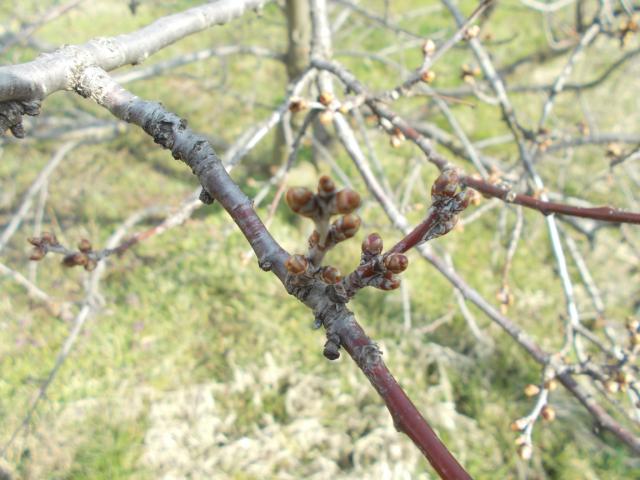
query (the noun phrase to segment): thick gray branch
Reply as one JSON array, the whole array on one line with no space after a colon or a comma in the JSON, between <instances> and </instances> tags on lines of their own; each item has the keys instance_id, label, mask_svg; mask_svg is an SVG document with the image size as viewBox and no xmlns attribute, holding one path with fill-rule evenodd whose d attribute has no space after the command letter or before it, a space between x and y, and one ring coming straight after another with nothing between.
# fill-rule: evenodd
<instances>
[{"instance_id":1,"label":"thick gray branch","mask_svg":"<svg viewBox=\"0 0 640 480\"><path fill-rule=\"evenodd\" d=\"M159 103L142 100L124 89L118 84L103 70L97 67L89 67L82 72L74 89L83 96L90 98L106 108L117 118L139 126L154 139L156 143L171 151L174 158L184 161L199 179L206 193L203 201L215 199L228 211L247 239L258 257L261 267L266 270L274 268L276 274L283 280L286 274L283 263L287 255L270 235L255 212L251 202L229 176L224 166L206 138L193 132L188 128L185 120L168 111Z\"/></svg>"},{"instance_id":2,"label":"thick gray branch","mask_svg":"<svg viewBox=\"0 0 640 480\"><path fill-rule=\"evenodd\" d=\"M0 102L12 100L41 100L55 91L72 89L76 83L78 75L88 66L98 66L107 71L129 64L140 63L155 52L191 34L198 32L214 25L224 24L241 15L248 9L261 7L270 0L221 0L162 18L135 32L108 38L97 38L79 46L73 45L63 47L52 54L43 54L32 62L16 65L0 67Z\"/></svg>"}]
</instances>

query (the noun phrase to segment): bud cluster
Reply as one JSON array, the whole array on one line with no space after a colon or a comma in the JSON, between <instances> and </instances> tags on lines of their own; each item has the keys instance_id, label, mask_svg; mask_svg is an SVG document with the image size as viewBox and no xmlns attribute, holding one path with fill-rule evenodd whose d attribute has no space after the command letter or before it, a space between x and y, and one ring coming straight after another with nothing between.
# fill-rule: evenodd
<instances>
[{"instance_id":1,"label":"bud cluster","mask_svg":"<svg viewBox=\"0 0 640 480\"><path fill-rule=\"evenodd\" d=\"M387 291L397 289L400 285L400 279L399 274L406 270L408 266L408 259L403 253L393 252L383 254L383 242L380 236L376 233L372 233L365 238L361 245L362 250L361 259L359 267L346 277L341 285L342 288L341 293L347 300L353 297L358 290L364 287L369 286Z\"/></svg>"},{"instance_id":2,"label":"bud cluster","mask_svg":"<svg viewBox=\"0 0 640 480\"><path fill-rule=\"evenodd\" d=\"M350 101L341 102L335 98L333 93L324 91L319 94L316 101L309 101L301 97L292 97L289 102L289 111L295 114L311 109L319 111L318 116L319 121L324 125L328 125L332 122L336 111L344 114L348 113L354 106Z\"/></svg>"},{"instance_id":3,"label":"bud cluster","mask_svg":"<svg viewBox=\"0 0 640 480\"><path fill-rule=\"evenodd\" d=\"M467 64L463 64L461 68L460 78L466 83L473 85L475 84L475 78L480 75L481 71L478 67L471 67Z\"/></svg>"},{"instance_id":4,"label":"bud cluster","mask_svg":"<svg viewBox=\"0 0 640 480\"><path fill-rule=\"evenodd\" d=\"M426 229L417 244L422 243L445 234L452 230L456 225L459 219L458 214L467 208L471 203L475 196L475 194L471 189L467 189L461 184L459 171L455 168L448 168L443 170L439 177L435 181L431 190L432 205L429 210L428 220L435 213L435 218L427 224L425 224Z\"/></svg>"},{"instance_id":5,"label":"bud cluster","mask_svg":"<svg viewBox=\"0 0 640 480\"><path fill-rule=\"evenodd\" d=\"M322 176L319 180L316 194L304 187L294 187L289 189L285 196L286 202L295 213L313 220L315 224L315 229L309 238L309 252L308 259L314 267L318 268L326 252L342 241L352 237L356 234L362 221L354 212L360 205L361 199L358 193L348 188L342 189L338 191L335 184L329 176ZM340 215L338 219L330 223L331 216Z\"/></svg>"},{"instance_id":6,"label":"bud cluster","mask_svg":"<svg viewBox=\"0 0 640 480\"><path fill-rule=\"evenodd\" d=\"M480 32L480 27L477 25L472 25L465 30L464 34L464 38L467 42L468 41L474 38L478 37L478 36Z\"/></svg>"},{"instance_id":7,"label":"bud cluster","mask_svg":"<svg viewBox=\"0 0 640 480\"><path fill-rule=\"evenodd\" d=\"M510 426L511 430L520 434L515 441L518 456L524 460L528 460L533 456L532 433L534 424L539 417L546 423L554 422L556 416L556 412L554 408L548 404L549 393L557 388L557 382L551 371L546 371L544 380L541 385L529 384L524 387L523 391L526 397L537 397L537 401L535 406L530 414L526 416L513 421Z\"/></svg>"},{"instance_id":8,"label":"bud cluster","mask_svg":"<svg viewBox=\"0 0 640 480\"><path fill-rule=\"evenodd\" d=\"M90 271L94 270L97 265L97 259L92 249L92 246L89 240L83 238L78 244L78 251L73 251L69 250L60 244L54 234L49 232L45 232L39 237L32 237L28 238L28 242L34 246L34 248L29 258L33 261L38 261L42 259L50 252L64 255L62 264L67 267L82 266L85 270Z\"/></svg>"},{"instance_id":9,"label":"bud cluster","mask_svg":"<svg viewBox=\"0 0 640 480\"><path fill-rule=\"evenodd\" d=\"M314 221L315 228L308 240L308 253L304 255L294 254L285 263L288 285L293 289L310 287L315 280L324 283L329 297L336 303L346 303L361 289L368 286L387 291L397 289L401 284L400 274L407 269L409 261L404 252L418 244L449 232L456 224L457 214L468 206L472 197L472 190L468 190L460 183L460 176L457 170L450 168L444 170L434 183L431 191L432 203L426 219L391 249L383 254L383 239L376 233L370 233L362 242L360 263L356 269L343 278L335 267L321 265L325 253L340 242L352 237L356 234L361 224L360 218L353 212L360 206L361 200L359 194L347 188L338 191L334 182L326 175L319 179L316 193L304 187L293 187L286 192L285 199L292 211ZM332 359L337 358L340 345L339 338L324 318L316 318L316 326L324 324L327 329L327 346L325 356ZM333 98L321 97L320 102L330 104ZM338 219L330 223L330 217L339 215Z\"/></svg>"},{"instance_id":10,"label":"bud cluster","mask_svg":"<svg viewBox=\"0 0 640 480\"><path fill-rule=\"evenodd\" d=\"M33 261L38 261L45 257L46 254L50 251L51 247L55 247L60 245L54 233L47 232L43 232L40 237L30 237L27 239L30 244L34 246L31 254L29 258Z\"/></svg>"}]
</instances>

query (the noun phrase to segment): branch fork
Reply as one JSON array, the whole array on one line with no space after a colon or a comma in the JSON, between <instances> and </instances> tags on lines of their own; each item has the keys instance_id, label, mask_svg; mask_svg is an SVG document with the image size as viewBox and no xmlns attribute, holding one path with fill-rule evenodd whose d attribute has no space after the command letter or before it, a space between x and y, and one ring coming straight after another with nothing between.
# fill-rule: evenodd
<instances>
[{"instance_id":1,"label":"branch fork","mask_svg":"<svg viewBox=\"0 0 640 480\"><path fill-rule=\"evenodd\" d=\"M360 194L349 189L337 191L334 182L327 176L320 177L316 194L304 187L293 187L288 190L285 197L288 204L295 213L311 219L316 228L308 239L308 253L291 255L285 262L287 287L299 297L307 297L315 287L320 287L334 308L342 308L363 288L368 286L387 291L397 289L401 284L400 274L408 268L409 260L404 253L411 248L447 233L454 228L458 220L458 214L468 206L473 196L472 191L461 184L459 171L452 167L443 171L433 184L431 191L432 203L423 222L387 252L383 253L383 240L378 233L370 233L363 241L361 247L362 251L358 267L344 278L336 268L322 264L325 253L341 242L355 235L360 226L360 218L353 213L360 204ZM327 358L336 359L339 355L340 342L335 319L342 315L327 315L323 309L317 309L315 327L325 326L327 335L324 353ZM342 214L335 222L329 223L332 216Z\"/></svg>"}]
</instances>

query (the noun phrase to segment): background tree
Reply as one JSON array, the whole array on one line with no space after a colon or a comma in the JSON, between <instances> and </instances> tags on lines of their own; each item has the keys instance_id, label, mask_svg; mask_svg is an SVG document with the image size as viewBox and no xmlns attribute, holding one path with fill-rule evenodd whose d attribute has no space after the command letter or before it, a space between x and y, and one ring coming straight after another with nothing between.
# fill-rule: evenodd
<instances>
[{"instance_id":1,"label":"background tree","mask_svg":"<svg viewBox=\"0 0 640 480\"><path fill-rule=\"evenodd\" d=\"M89 9L80 1L43 6L39 1L5 9L4 67L0 68L0 122L20 141L5 137L0 198L3 337L0 414L6 426L2 451L5 474L38 478L49 475L104 477L250 475L398 477L427 470L418 451L394 432L394 426L411 437L443 478L467 478L389 375L379 353L384 350L403 386L473 477L571 474L629 476L638 466L638 288L638 188L635 95L638 17L629 3L512 2L412 7L410 2L277 2L224 0L205 5L98 2ZM388 404L394 423L351 365L320 362L318 336L300 326L310 311L327 333L323 355L334 360L345 348ZM152 143L156 142L192 168L202 186L192 193L193 178ZM249 242L262 270L271 270L282 283L262 281L245 242ZM284 197L292 210L313 220L314 231L277 206ZM293 18L303 23L308 6L312 36L294 35ZM323 176L316 190L317 177L305 161L314 147ZM157 51L155 63L110 74L117 67L141 63ZM367 339L345 302L382 344ZM261 140L280 129L275 151ZM310 57L294 67L292 51L309 52ZM432 242L455 226L455 215L463 215L457 232ZM329 249L352 235L365 242L344 242L324 260ZM335 141L317 138L316 120ZM62 254L62 265L74 270L49 265L54 254ZM559 420L533 435L535 424ZM397 293L359 290L368 285ZM109 23L115 14L124 19L117 27ZM247 11L264 6L258 17Z\"/></svg>"}]
</instances>

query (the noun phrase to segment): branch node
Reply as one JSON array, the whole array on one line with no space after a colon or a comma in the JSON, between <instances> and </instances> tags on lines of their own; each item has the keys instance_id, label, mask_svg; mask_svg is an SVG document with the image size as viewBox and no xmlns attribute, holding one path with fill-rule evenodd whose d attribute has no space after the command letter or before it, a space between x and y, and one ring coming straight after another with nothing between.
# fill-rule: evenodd
<instances>
[{"instance_id":1,"label":"branch node","mask_svg":"<svg viewBox=\"0 0 640 480\"><path fill-rule=\"evenodd\" d=\"M207 190L203 187L201 191L199 196L199 200L204 204L209 205L214 203L214 199Z\"/></svg>"}]
</instances>

